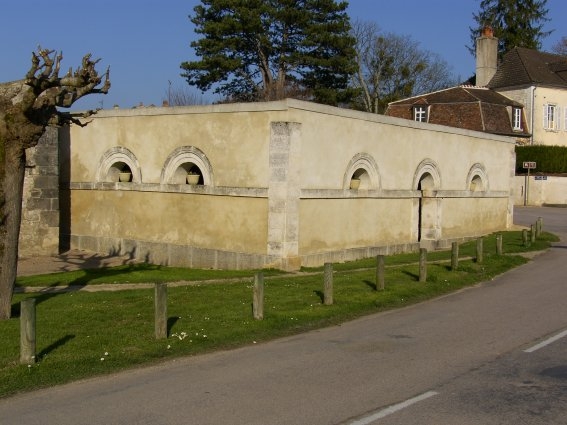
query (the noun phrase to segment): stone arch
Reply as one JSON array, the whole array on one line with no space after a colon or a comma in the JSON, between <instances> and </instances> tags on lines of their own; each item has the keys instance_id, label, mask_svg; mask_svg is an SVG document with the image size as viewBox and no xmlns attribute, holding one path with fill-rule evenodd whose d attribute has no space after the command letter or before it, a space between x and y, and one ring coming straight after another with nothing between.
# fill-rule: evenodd
<instances>
[{"instance_id":1,"label":"stone arch","mask_svg":"<svg viewBox=\"0 0 567 425\"><path fill-rule=\"evenodd\" d=\"M413 190L420 191L420 196L415 200L414 209L415 236L418 242L426 240L439 240L441 236L441 225L440 221L441 213L441 199L436 197L436 191L440 189L441 185L441 178L438 166L432 159L424 159L418 166L414 175L413 184Z\"/></svg>"},{"instance_id":2,"label":"stone arch","mask_svg":"<svg viewBox=\"0 0 567 425\"><path fill-rule=\"evenodd\" d=\"M433 160L429 159L424 159L418 166L414 174L412 190L431 191L439 190L441 186L441 178L438 166Z\"/></svg>"},{"instance_id":3,"label":"stone arch","mask_svg":"<svg viewBox=\"0 0 567 425\"><path fill-rule=\"evenodd\" d=\"M483 192L489 190L489 180L486 171L485 167L479 163L475 163L470 169L467 177L466 184L466 188L472 192Z\"/></svg>"},{"instance_id":4,"label":"stone arch","mask_svg":"<svg viewBox=\"0 0 567 425\"><path fill-rule=\"evenodd\" d=\"M187 174L196 172L199 176L198 184L214 186L214 182L212 167L206 155L200 150L193 146L183 146L174 150L168 157L165 162L161 175L161 184L185 184Z\"/></svg>"},{"instance_id":5,"label":"stone arch","mask_svg":"<svg viewBox=\"0 0 567 425\"><path fill-rule=\"evenodd\" d=\"M350 160L343 178L343 189L347 189L354 188L363 190L380 189L381 187L381 181L378 166L372 156L366 153L358 153ZM353 179L358 180L360 184L354 187L351 182Z\"/></svg>"},{"instance_id":6,"label":"stone arch","mask_svg":"<svg viewBox=\"0 0 567 425\"><path fill-rule=\"evenodd\" d=\"M127 172L131 173L130 182L141 183L142 179L141 169L138 161L136 157L128 148L117 146L107 150L101 157L97 171L96 180L98 182L115 182L122 181L120 175L122 173Z\"/></svg>"}]
</instances>

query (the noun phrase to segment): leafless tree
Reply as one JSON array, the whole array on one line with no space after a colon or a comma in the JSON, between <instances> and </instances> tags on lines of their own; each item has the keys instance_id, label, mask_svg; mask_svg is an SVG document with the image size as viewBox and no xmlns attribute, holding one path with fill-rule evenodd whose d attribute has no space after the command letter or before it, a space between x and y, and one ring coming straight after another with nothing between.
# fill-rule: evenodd
<instances>
[{"instance_id":1,"label":"leafless tree","mask_svg":"<svg viewBox=\"0 0 567 425\"><path fill-rule=\"evenodd\" d=\"M555 53L561 55L567 56L567 37L563 36L557 43L553 45L552 50Z\"/></svg>"},{"instance_id":2,"label":"leafless tree","mask_svg":"<svg viewBox=\"0 0 567 425\"><path fill-rule=\"evenodd\" d=\"M180 86L172 86L171 82L169 82L169 85L163 97L162 101L170 106L182 106L203 105L207 103L204 98L202 94L199 94L192 90L190 88L188 85Z\"/></svg>"},{"instance_id":3,"label":"leafless tree","mask_svg":"<svg viewBox=\"0 0 567 425\"><path fill-rule=\"evenodd\" d=\"M47 126L61 126L71 124L85 125L80 119L91 115L96 111L88 111L79 115L59 110L58 108L70 108L76 100L86 95L99 93L106 94L110 88L109 69L102 77L95 69L98 60L92 60L90 54L83 57L81 66L74 71L70 69L63 77L59 75L63 55L40 47L32 54L31 66L23 80L0 84L0 319L8 319L11 315L11 302L15 280L17 273L18 243L21 220L24 175L26 159L26 149L36 146Z\"/></svg>"},{"instance_id":4,"label":"leafless tree","mask_svg":"<svg viewBox=\"0 0 567 425\"><path fill-rule=\"evenodd\" d=\"M374 22L355 21L352 27L352 33L356 41L356 51L357 71L351 83L361 93L355 106L368 112L383 113L388 102L394 101L403 98L448 87L457 83L451 75L449 65L436 54L420 49L419 44L410 37L389 33L383 33Z\"/></svg>"}]
</instances>

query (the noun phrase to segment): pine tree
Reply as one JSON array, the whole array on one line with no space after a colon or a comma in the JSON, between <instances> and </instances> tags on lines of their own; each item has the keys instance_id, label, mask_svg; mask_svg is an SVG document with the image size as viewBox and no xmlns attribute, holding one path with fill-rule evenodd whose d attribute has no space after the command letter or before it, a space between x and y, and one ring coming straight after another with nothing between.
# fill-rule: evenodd
<instances>
[{"instance_id":1,"label":"pine tree","mask_svg":"<svg viewBox=\"0 0 567 425\"><path fill-rule=\"evenodd\" d=\"M278 100L287 97L301 98L329 104L335 104L346 101L349 95L348 83L350 75L355 71L354 60L354 40L350 34L350 21L346 12L347 2L336 2L332 0L202 0L200 5L196 6L191 20L195 26L195 31L204 37L190 43L200 60L183 62L181 67L187 82L203 91L213 88L214 92L222 95L229 101L259 101Z\"/></svg>"},{"instance_id":2,"label":"pine tree","mask_svg":"<svg viewBox=\"0 0 567 425\"><path fill-rule=\"evenodd\" d=\"M474 55L476 39L480 34L483 27L491 26L495 35L499 40L499 57L516 47L523 47L537 50L541 49L541 41L551 33L551 31L543 31L544 23L548 21L547 15L549 11L546 7L548 0L480 0L480 11L472 16L477 25L469 28L471 35L471 45L469 49Z\"/></svg>"}]
</instances>

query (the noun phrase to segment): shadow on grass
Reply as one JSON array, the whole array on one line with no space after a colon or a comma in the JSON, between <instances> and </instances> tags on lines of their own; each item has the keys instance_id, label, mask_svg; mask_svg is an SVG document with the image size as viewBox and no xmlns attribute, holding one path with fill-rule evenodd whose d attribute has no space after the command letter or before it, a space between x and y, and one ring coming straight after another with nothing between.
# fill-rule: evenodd
<instances>
[{"instance_id":1,"label":"shadow on grass","mask_svg":"<svg viewBox=\"0 0 567 425\"><path fill-rule=\"evenodd\" d=\"M324 304L324 292L319 290L315 290L314 293L314 294L320 298L322 304L323 302Z\"/></svg>"},{"instance_id":2,"label":"shadow on grass","mask_svg":"<svg viewBox=\"0 0 567 425\"><path fill-rule=\"evenodd\" d=\"M419 281L419 275L406 270L402 270L401 272L406 275L412 278L413 280L418 281Z\"/></svg>"},{"instance_id":3,"label":"shadow on grass","mask_svg":"<svg viewBox=\"0 0 567 425\"><path fill-rule=\"evenodd\" d=\"M37 355L38 360L42 360L41 359L65 344L69 341L75 338L75 335L68 334L54 342L37 354Z\"/></svg>"},{"instance_id":4,"label":"shadow on grass","mask_svg":"<svg viewBox=\"0 0 567 425\"><path fill-rule=\"evenodd\" d=\"M169 337L171 333L171 330L176 323L179 319L180 318L176 316L172 316L167 319L167 336Z\"/></svg>"},{"instance_id":5,"label":"shadow on grass","mask_svg":"<svg viewBox=\"0 0 567 425\"><path fill-rule=\"evenodd\" d=\"M377 284L374 282L367 280L362 281L369 287L374 290L377 290Z\"/></svg>"}]
</instances>

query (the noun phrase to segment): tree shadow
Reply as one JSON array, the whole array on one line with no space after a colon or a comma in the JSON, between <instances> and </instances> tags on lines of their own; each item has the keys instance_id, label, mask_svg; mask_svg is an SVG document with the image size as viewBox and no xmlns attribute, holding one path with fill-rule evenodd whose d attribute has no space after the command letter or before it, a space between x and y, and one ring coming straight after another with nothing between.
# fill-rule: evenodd
<instances>
[{"instance_id":1,"label":"tree shadow","mask_svg":"<svg viewBox=\"0 0 567 425\"><path fill-rule=\"evenodd\" d=\"M37 354L37 360L41 359L50 353L54 351L60 347L64 345L69 341L75 338L75 335L69 334L68 334L54 342Z\"/></svg>"}]
</instances>

